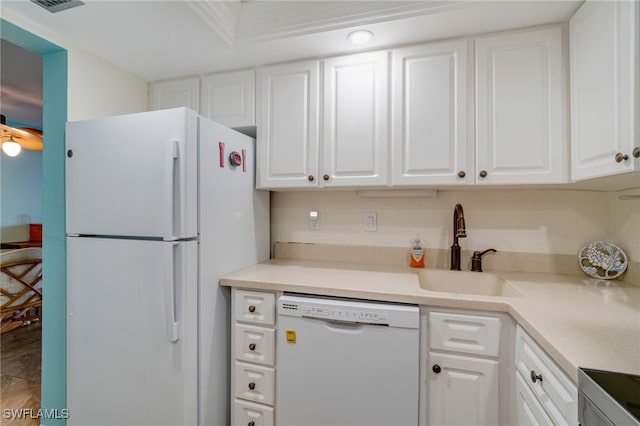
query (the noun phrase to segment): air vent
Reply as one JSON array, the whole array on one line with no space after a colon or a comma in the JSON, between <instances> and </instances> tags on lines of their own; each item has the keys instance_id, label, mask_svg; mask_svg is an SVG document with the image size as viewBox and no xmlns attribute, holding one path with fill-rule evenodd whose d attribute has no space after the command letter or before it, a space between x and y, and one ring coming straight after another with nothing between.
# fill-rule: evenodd
<instances>
[{"instance_id":1,"label":"air vent","mask_svg":"<svg viewBox=\"0 0 640 426\"><path fill-rule=\"evenodd\" d=\"M84 4L84 2L79 0L30 0L34 3L39 5L50 12L54 13L69 9L74 7L79 6Z\"/></svg>"}]
</instances>

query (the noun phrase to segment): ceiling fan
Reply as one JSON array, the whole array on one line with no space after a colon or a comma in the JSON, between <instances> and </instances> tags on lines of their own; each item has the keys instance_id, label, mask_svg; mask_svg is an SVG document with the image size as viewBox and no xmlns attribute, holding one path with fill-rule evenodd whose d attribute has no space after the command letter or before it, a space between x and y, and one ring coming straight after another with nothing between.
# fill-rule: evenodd
<instances>
[{"instance_id":1,"label":"ceiling fan","mask_svg":"<svg viewBox=\"0 0 640 426\"><path fill-rule=\"evenodd\" d=\"M10 157L14 157L18 155L22 149L34 151L43 151L43 136L41 130L30 128L17 128L6 125L6 120L5 116L0 114L0 142L2 146L2 151Z\"/></svg>"}]
</instances>

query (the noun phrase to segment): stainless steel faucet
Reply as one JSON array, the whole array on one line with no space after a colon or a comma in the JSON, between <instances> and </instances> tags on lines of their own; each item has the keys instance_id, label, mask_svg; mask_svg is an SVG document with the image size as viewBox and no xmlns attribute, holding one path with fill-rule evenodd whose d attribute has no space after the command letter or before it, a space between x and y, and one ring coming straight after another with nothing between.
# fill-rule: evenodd
<instances>
[{"instance_id":1,"label":"stainless steel faucet","mask_svg":"<svg viewBox=\"0 0 640 426\"><path fill-rule=\"evenodd\" d=\"M461 251L460 247L458 243L458 238L465 238L466 234L464 214L461 204L456 204L453 214L453 244L451 247L451 270L461 270L460 259L460 255Z\"/></svg>"}]
</instances>

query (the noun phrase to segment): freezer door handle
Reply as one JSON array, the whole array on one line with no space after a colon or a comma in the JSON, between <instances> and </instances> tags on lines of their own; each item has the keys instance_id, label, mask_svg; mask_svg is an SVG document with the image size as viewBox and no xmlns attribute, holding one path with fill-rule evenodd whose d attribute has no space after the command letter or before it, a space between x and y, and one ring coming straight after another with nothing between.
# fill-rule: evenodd
<instances>
[{"instance_id":1,"label":"freezer door handle","mask_svg":"<svg viewBox=\"0 0 640 426\"><path fill-rule=\"evenodd\" d=\"M178 323L176 320L175 295L175 250L178 244L176 243L168 243L165 245L164 260L165 308L165 312L167 329L167 336L169 341L173 343L179 339L178 328Z\"/></svg>"},{"instance_id":2,"label":"freezer door handle","mask_svg":"<svg viewBox=\"0 0 640 426\"><path fill-rule=\"evenodd\" d=\"M165 181L165 206L164 210L165 214L165 230L163 238L166 241L173 241L177 239L174 232L175 230L175 209L177 204L175 199L176 175L176 163L179 158L179 141L175 140L170 140L167 144L166 148Z\"/></svg>"}]
</instances>

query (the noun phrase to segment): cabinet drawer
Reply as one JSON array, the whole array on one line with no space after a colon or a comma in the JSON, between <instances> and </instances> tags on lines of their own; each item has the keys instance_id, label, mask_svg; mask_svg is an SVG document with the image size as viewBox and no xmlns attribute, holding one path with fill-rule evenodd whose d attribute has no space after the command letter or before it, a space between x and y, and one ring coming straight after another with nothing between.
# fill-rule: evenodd
<instances>
[{"instance_id":1,"label":"cabinet drawer","mask_svg":"<svg viewBox=\"0 0 640 426\"><path fill-rule=\"evenodd\" d=\"M521 426L552 425L553 423L544 410L519 372L516 372L516 402L517 424Z\"/></svg>"},{"instance_id":2,"label":"cabinet drawer","mask_svg":"<svg viewBox=\"0 0 640 426\"><path fill-rule=\"evenodd\" d=\"M499 346L501 323L500 318L495 317L436 312L429 312L430 327L429 344L431 350L444 350L495 357L499 356Z\"/></svg>"},{"instance_id":3,"label":"cabinet drawer","mask_svg":"<svg viewBox=\"0 0 640 426\"><path fill-rule=\"evenodd\" d=\"M520 326L516 332L516 350L515 359L517 371L521 374L528 386L551 418L554 424L577 424L577 388L552 360ZM532 375L541 376L543 380L537 379L533 382Z\"/></svg>"},{"instance_id":4,"label":"cabinet drawer","mask_svg":"<svg viewBox=\"0 0 640 426\"><path fill-rule=\"evenodd\" d=\"M256 365L245 364L240 362L235 362L234 374L235 396L239 398L247 399L265 404L274 405L275 383L275 369Z\"/></svg>"},{"instance_id":5,"label":"cabinet drawer","mask_svg":"<svg viewBox=\"0 0 640 426\"><path fill-rule=\"evenodd\" d=\"M239 321L259 324L270 325L275 325L275 294L266 292L260 292L240 290L236 290L234 300L235 319Z\"/></svg>"},{"instance_id":6,"label":"cabinet drawer","mask_svg":"<svg viewBox=\"0 0 640 426\"><path fill-rule=\"evenodd\" d=\"M271 366L275 366L275 330L267 328L240 324L236 324L234 332L234 336L235 340L234 347L235 358L240 361L252 362Z\"/></svg>"},{"instance_id":7,"label":"cabinet drawer","mask_svg":"<svg viewBox=\"0 0 640 426\"><path fill-rule=\"evenodd\" d=\"M233 426L274 426L274 408L237 399L234 401L233 414L234 417Z\"/></svg>"}]
</instances>

